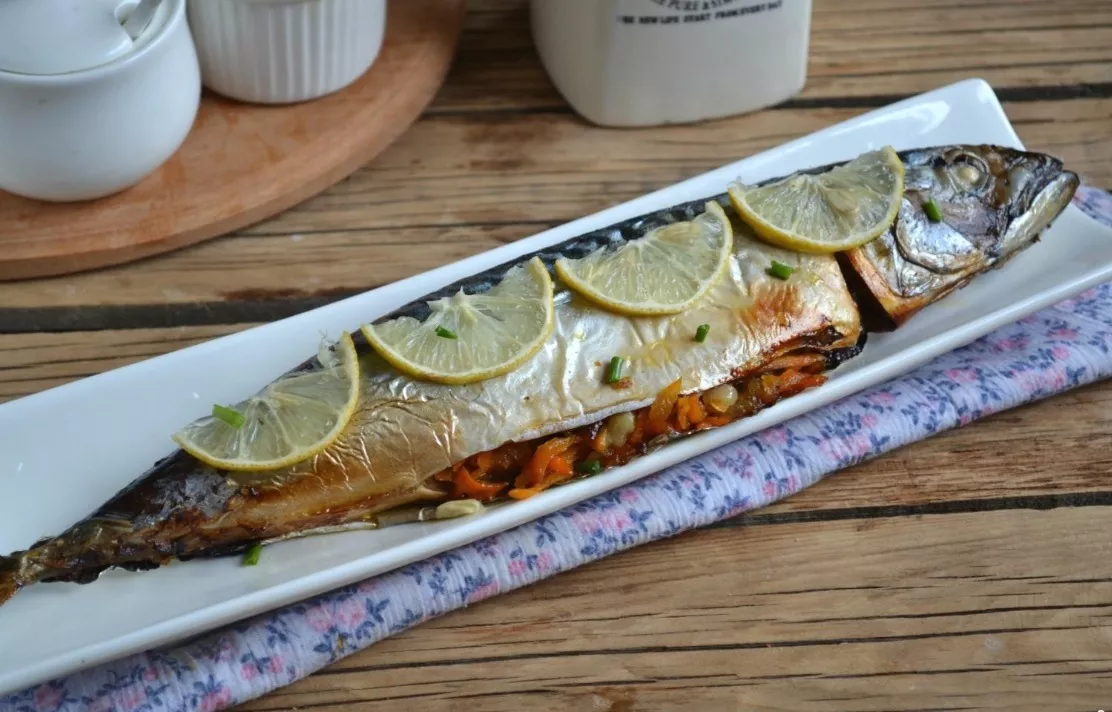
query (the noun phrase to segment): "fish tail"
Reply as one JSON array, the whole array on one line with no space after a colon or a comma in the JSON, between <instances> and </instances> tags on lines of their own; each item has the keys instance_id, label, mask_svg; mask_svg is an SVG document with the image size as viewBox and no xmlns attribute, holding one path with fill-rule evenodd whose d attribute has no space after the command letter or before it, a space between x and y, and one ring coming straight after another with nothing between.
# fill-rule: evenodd
<instances>
[{"instance_id":1,"label":"fish tail","mask_svg":"<svg viewBox=\"0 0 1112 712\"><path fill-rule=\"evenodd\" d=\"M4 557L0 556L0 605L2 605L15 595L16 592L22 587L23 583L21 576L21 559L14 557Z\"/></svg>"}]
</instances>

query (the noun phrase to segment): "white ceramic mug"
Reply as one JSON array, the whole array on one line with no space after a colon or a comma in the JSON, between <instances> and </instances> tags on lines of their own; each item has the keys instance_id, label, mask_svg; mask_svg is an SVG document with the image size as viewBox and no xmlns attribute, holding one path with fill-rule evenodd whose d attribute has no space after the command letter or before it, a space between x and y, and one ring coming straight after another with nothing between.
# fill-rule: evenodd
<instances>
[{"instance_id":1,"label":"white ceramic mug","mask_svg":"<svg viewBox=\"0 0 1112 712\"><path fill-rule=\"evenodd\" d=\"M65 62L87 63L119 38L107 34L99 44L81 32L111 30L107 27L42 28L31 14L4 16L5 31L55 39L59 47L34 46L39 55L12 53L0 57L0 64L20 71L9 71L0 66L0 189L30 198L48 201L76 201L104 197L131 187L151 174L178 150L194 123L201 92L198 63L185 17L185 0L165 0L145 34L132 46L118 47L100 57L104 62L64 72ZM65 42L66 37L88 39L80 49L84 54L65 56L79 43ZM65 21L64 13L43 4L35 7L50 10L47 19ZM16 19L28 21L26 29L14 26ZM10 3L35 3L41 0L5 0ZM92 0L73 0L87 4L80 7L88 11Z\"/></svg>"},{"instance_id":2,"label":"white ceramic mug","mask_svg":"<svg viewBox=\"0 0 1112 712\"><path fill-rule=\"evenodd\" d=\"M806 79L812 0L531 0L531 26L538 53L555 86L576 111L594 123L610 126L642 126L696 121L756 110L782 101L801 91Z\"/></svg>"}]
</instances>

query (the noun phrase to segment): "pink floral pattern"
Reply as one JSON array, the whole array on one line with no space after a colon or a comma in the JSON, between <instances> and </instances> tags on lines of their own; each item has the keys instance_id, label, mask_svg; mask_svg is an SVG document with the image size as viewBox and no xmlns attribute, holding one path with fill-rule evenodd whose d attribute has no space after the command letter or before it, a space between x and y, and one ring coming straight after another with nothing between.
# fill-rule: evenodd
<instances>
[{"instance_id":1,"label":"pink floral pattern","mask_svg":"<svg viewBox=\"0 0 1112 712\"><path fill-rule=\"evenodd\" d=\"M1112 375L1112 287L1112 282L1002 329L899 378L616 490L517 528L378 577L245 621L170 650L149 651L0 698L2 712L67 712L83 710L215 712L270 692L393 634L447 612L629 548L770 504L818 481L828 473L978 418ZM1112 196L1084 188L1074 204L1112 227Z\"/></svg>"}]
</instances>

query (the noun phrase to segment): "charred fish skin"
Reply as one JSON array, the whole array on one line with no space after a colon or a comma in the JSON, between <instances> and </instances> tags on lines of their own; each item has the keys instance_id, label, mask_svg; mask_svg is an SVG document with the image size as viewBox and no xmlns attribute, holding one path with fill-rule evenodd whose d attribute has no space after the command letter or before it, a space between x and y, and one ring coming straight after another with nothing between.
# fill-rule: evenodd
<instances>
[{"instance_id":1,"label":"charred fish skin","mask_svg":"<svg viewBox=\"0 0 1112 712\"><path fill-rule=\"evenodd\" d=\"M235 533L211 525L222 517L276 492L288 492L291 486L274 486L274 481L246 482L207 466L179 449L152 466L91 515L58 536L37 542L26 551L13 552L9 557L0 556L0 604L23 585L48 580L82 581L95 578L107 568L126 567L132 561L161 562L214 550L229 554L244 550L261 539L288 533L266 526ZM403 315L426 319L429 301L451 296L463 289L470 293L482 293L496 285L511 268L539 255L550 271L559 257L579 258L601 247L615 247L655 227L692 219L702 212L706 201L695 200L639 216L572 238L542 250L516 258L453 283L379 318L379 322ZM353 340L362 358L375 360L375 355L358 329L353 330ZM320 367L319 359L314 355L289 370L293 373ZM731 210L724 194L719 199L725 210ZM337 521L327 521L323 526L335 525ZM343 477L335 477L337 488ZM321 490L330 488L322 481ZM321 509L340 509L323 505ZM117 527L116 536L108 532ZM352 508L361 509L362 501Z\"/></svg>"},{"instance_id":2,"label":"charred fish skin","mask_svg":"<svg viewBox=\"0 0 1112 712\"><path fill-rule=\"evenodd\" d=\"M738 220L725 193L713 196L735 223L735 248L726 277L690 313L673 317L629 318L604 312L563 289L557 297L558 325L546 346L519 370L475 385L445 386L408 380L384 363L357 333L355 339L362 363L360 406L343 437L320 455L286 470L254 476L234 475L210 468L179 450L159 462L86 519L64 532L0 561L0 604L22 587L40 581L92 581L106 568L153 569L171 560L232 554L259 542L371 521L377 512L445 496L429 477L467 456L545 433L557 433L650 403L657 392L675 378L684 378L684 393L702 390L751 372L790 353L821 352L829 369L860 352L865 339L860 312L847 283L861 272L841 266L833 256L796 254L762 243ZM558 257L578 257L643 236L649 229L696 217L705 210L705 200L695 200L625 220L508 262L445 287L381 318L428 316L427 302L464 290L481 293L497 284L507 271L537 255L550 269ZM621 352L637 353L642 360L628 392L599 387L591 375L599 361ZM999 256L1023 248L1039 223L1022 211L1007 218ZM1047 157L1047 167L1015 191L1051 213L1055 204L1039 176L1060 164ZM789 283L769 277L764 269L772 259L797 267ZM931 148L900 155L913 171L930 164ZM690 343L694 324L712 323L709 342L697 348ZM291 370L298 371L320 366L315 356ZM871 294L888 283L862 279ZM943 291L926 291L925 302L939 298ZM946 258L928 253L920 261ZM949 151L973 151L979 148L957 147Z\"/></svg>"},{"instance_id":3,"label":"charred fish skin","mask_svg":"<svg viewBox=\"0 0 1112 712\"><path fill-rule=\"evenodd\" d=\"M25 578L22 574L22 558L18 556L0 557L0 605L12 598L20 587L32 583L33 579Z\"/></svg>"},{"instance_id":4,"label":"charred fish skin","mask_svg":"<svg viewBox=\"0 0 1112 712\"><path fill-rule=\"evenodd\" d=\"M514 372L475 384L452 386L414 381L396 371L363 345L360 404L343 436L320 455L286 470L255 477L218 472L177 451L71 531L19 553L19 585L42 581L88 581L111 566L144 568L213 552L225 553L301 531L352 523L392 505L438 496L429 478L465 458L504 445L562 432L651 404L660 391L679 378L687 392L702 391L760 369L761 365L795 352L826 354L836 361L859 347L861 332L856 309L834 258L821 255L799 255L765 245L739 225L728 273L694 308L680 315L632 318L611 313L563 289L557 297L556 326L539 354ZM617 352L629 358L632 383L621 390L603 384L598 364ZM774 258L798 268L790 283L765 274ZM698 324L712 325L704 343L692 338Z\"/></svg>"},{"instance_id":5,"label":"charred fish skin","mask_svg":"<svg viewBox=\"0 0 1112 712\"><path fill-rule=\"evenodd\" d=\"M343 497L344 486L307 478L294 482L270 481L238 481L179 450L158 462L91 514L58 536L42 539L27 550L0 558L0 604L22 586L37 582L90 583L109 567L135 571L150 570L175 560L238 554L258 543L316 529L358 524L374 527L375 515L387 508L443 498L443 492L433 487L419 487L385 496L361 498Z\"/></svg>"},{"instance_id":6,"label":"charred fish skin","mask_svg":"<svg viewBox=\"0 0 1112 712\"><path fill-rule=\"evenodd\" d=\"M681 378L686 392L705 390L759 369L764 363L797 351L825 354L835 361L858 349L861 333L857 312L836 262L828 256L795 254L765 245L739 225L728 273L691 311L675 316L630 318L606 311L563 289L557 297L556 322L551 338L534 358L512 373L475 384L451 386L413 381L388 366L360 340L362 368L360 404L343 436L322 454L287 470L254 477L216 471L178 450L86 519L66 532L17 554L18 566L8 564L8 590L40 581L89 581L109 567L151 568L171 560L231 552L294 533L357 522L390 506L445 495L432 487L431 476L471 455L547 433L557 433L647 405L670 383ZM692 217L705 209L690 203L572 241L584 254L600 244L631 238L652 227ZM602 383L597 364L617 352L629 357L632 385L618 390ZM790 283L773 278L764 271L774 258L799 268ZM704 344L691 338L698 324L712 325ZM498 272L480 277L484 284L496 283Z\"/></svg>"},{"instance_id":7,"label":"charred fish skin","mask_svg":"<svg viewBox=\"0 0 1112 712\"><path fill-rule=\"evenodd\" d=\"M905 192L896 221L882 237L841 256L851 283L865 287L854 295L865 310L874 299L881 319L866 319L871 330L889 330L899 325L926 306L968 283L974 276L1001 265L1035 241L1069 204L1080 184L1077 174L1065 170L1061 161L1048 155L994 146L980 145L928 148L900 153L905 166ZM943 218L934 222L923 206L932 200Z\"/></svg>"}]
</instances>

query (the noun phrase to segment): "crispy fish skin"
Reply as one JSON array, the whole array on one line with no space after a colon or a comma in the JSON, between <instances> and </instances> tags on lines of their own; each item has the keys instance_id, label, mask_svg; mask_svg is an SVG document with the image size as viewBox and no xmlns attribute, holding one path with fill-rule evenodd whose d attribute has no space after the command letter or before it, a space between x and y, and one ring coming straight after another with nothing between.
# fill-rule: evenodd
<instances>
[{"instance_id":1,"label":"crispy fish skin","mask_svg":"<svg viewBox=\"0 0 1112 712\"><path fill-rule=\"evenodd\" d=\"M856 343L860 330L857 311L834 258L779 251L758 241L739 225L727 273L695 307L675 316L632 318L607 311L564 289L557 293L555 327L539 353L520 367L503 376L464 386L418 383L392 369L373 354L363 357L363 388L354 428L349 428L334 447L290 470L294 476L341 469L352 480L377 483L382 492L419 484L432 475L468 457L508 442L519 442L601 420L611 414L647 406L669 383L682 378L684 393L705 390L757 368L809 338L815 347L846 348ZM603 384L605 368L614 355L628 359L624 374L632 379L628 388L616 389ZM774 258L797 267L796 278L785 283L764 273ZM697 344L692 337L700 324L711 325L706 342Z\"/></svg>"},{"instance_id":2,"label":"crispy fish skin","mask_svg":"<svg viewBox=\"0 0 1112 712\"><path fill-rule=\"evenodd\" d=\"M734 217L734 251L725 277L689 312L667 317L627 317L602 310L563 288L557 294L556 327L543 348L523 366L503 376L461 387L415 381L395 371L357 338L362 367L360 405L340 440L314 458L282 471L247 475L215 471L179 450L159 463L92 515L64 533L0 560L0 604L23 586L44 580L93 581L106 568L152 569L171 560L234 553L257 542L348 524L375 523L378 514L400 505L444 496L429 478L472 455L503 445L570 429L648 405L665 386L680 378L686 394L751 374L792 353L818 351L832 355L851 353L863 335L859 311L836 257L793 253L761 242ZM604 228L536 253L550 267L558 256L577 257L639 237L652 228L703 213L705 201L693 201ZM428 316L427 302L460 290L484 291L532 254L452 285L388 315ZM603 370L613 355L629 359L630 388L616 389L602 384ZM1003 241L1012 252L1030 243L1026 233L1046 221L1025 217L1030 210L1013 215L1008 225L1029 225ZM797 268L789 281L777 280L764 272L773 259ZM888 282L861 276L880 303ZM700 323L712 326L705 343L695 343L692 336ZM924 291L926 304L956 286ZM727 196L714 197L732 217ZM1013 190L1008 199L1017 201L1028 193ZM910 152L904 161L919 161L918 152ZM312 359L297 368L315 367Z\"/></svg>"},{"instance_id":3,"label":"crispy fish skin","mask_svg":"<svg viewBox=\"0 0 1112 712\"><path fill-rule=\"evenodd\" d=\"M900 153L905 169L905 191L898 216L890 229L878 239L845 254L842 258L878 303L887 319L886 328L898 326L924 307L965 285L974 276L1003 263L1033 242L1066 207L1079 186L1078 175L1064 170L1061 162L1052 156L983 145L934 148ZM931 222L922 205L932 198L944 217L941 222ZM880 325L868 323L876 331Z\"/></svg>"},{"instance_id":4,"label":"crispy fish skin","mask_svg":"<svg viewBox=\"0 0 1112 712\"><path fill-rule=\"evenodd\" d=\"M178 558L229 551L296 532L367 520L387 507L444 494L424 485L436 473L468 457L505 444L563 431L652 403L659 391L681 378L684 392L702 391L756 370L779 356L799 348L826 350L852 348L860 336L859 316L834 258L797 254L763 244L738 223L728 272L693 309L675 316L632 318L609 312L562 288L556 299L556 324L542 350L517 370L479 383L452 386L416 381L396 371L356 337L361 354L361 390L359 408L339 440L316 457L279 472L250 475L219 472L178 451L90 517L67 532L18 555L17 581L22 585L41 580L90 581L106 567L151 568ZM603 383L605 365L614 354L627 358L631 386L619 390ZM798 268L791 281L781 281L764 273L774 259ZM700 324L712 325L705 343L696 343L692 337Z\"/></svg>"}]
</instances>

